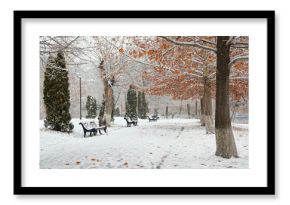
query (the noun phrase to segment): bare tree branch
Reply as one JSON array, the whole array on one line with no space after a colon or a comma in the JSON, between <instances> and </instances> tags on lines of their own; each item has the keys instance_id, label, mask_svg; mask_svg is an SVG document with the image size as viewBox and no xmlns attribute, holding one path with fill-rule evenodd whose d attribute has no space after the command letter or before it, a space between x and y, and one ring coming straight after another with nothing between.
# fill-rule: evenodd
<instances>
[{"instance_id":1,"label":"bare tree branch","mask_svg":"<svg viewBox=\"0 0 290 205\"><path fill-rule=\"evenodd\" d=\"M155 67L158 66L158 65L145 62L138 60L131 56L125 52L121 53L130 59L141 64L148 65L146 66L151 66ZM119 50L119 48L111 42L104 37L102 37L102 38L116 49Z\"/></svg>"},{"instance_id":2,"label":"bare tree branch","mask_svg":"<svg viewBox=\"0 0 290 205\"><path fill-rule=\"evenodd\" d=\"M230 80L248 80L248 76L230 76Z\"/></svg>"},{"instance_id":3,"label":"bare tree branch","mask_svg":"<svg viewBox=\"0 0 290 205\"><path fill-rule=\"evenodd\" d=\"M210 40L200 39L199 41L203 42L216 46L216 42L208 41Z\"/></svg>"},{"instance_id":4,"label":"bare tree branch","mask_svg":"<svg viewBox=\"0 0 290 205\"><path fill-rule=\"evenodd\" d=\"M231 68L233 64L237 62L238 61L247 61L248 60L248 56L237 56L233 58L230 62L228 66L230 67L228 68Z\"/></svg>"},{"instance_id":5,"label":"bare tree branch","mask_svg":"<svg viewBox=\"0 0 290 205\"><path fill-rule=\"evenodd\" d=\"M176 45L185 46L197 47L200 48L208 50L216 53L216 49L214 48L213 48L203 45L200 44L195 42L184 42L176 41L170 38L163 36L159 36L157 37L162 38Z\"/></svg>"},{"instance_id":6,"label":"bare tree branch","mask_svg":"<svg viewBox=\"0 0 290 205\"><path fill-rule=\"evenodd\" d=\"M230 46L234 40L236 38L234 36L230 36L228 41L226 43L227 46Z\"/></svg>"}]
</instances>

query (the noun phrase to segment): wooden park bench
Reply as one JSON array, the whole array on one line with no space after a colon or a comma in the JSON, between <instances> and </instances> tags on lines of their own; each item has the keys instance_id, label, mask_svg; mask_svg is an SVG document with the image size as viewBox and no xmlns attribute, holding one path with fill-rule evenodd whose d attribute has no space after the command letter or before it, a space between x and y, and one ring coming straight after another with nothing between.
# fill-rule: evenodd
<instances>
[{"instance_id":1,"label":"wooden park bench","mask_svg":"<svg viewBox=\"0 0 290 205\"><path fill-rule=\"evenodd\" d=\"M134 126L137 126L137 122L138 123L137 119L133 119L133 120L129 117L124 117L124 119L125 119L127 123L127 127L131 127L132 123Z\"/></svg>"},{"instance_id":2,"label":"wooden park bench","mask_svg":"<svg viewBox=\"0 0 290 205\"><path fill-rule=\"evenodd\" d=\"M157 116L152 116L150 119L150 116L148 116L149 122L154 121L156 121L160 118Z\"/></svg>"},{"instance_id":3,"label":"wooden park bench","mask_svg":"<svg viewBox=\"0 0 290 205\"><path fill-rule=\"evenodd\" d=\"M102 126L98 127L95 122L90 122L90 124L86 123L79 122L81 123L78 123L82 126L84 133L84 137L86 137L86 133L89 132L91 137L93 135L91 134L97 135L98 130L100 135L101 134L102 134L101 130L104 130L105 133L107 133L107 126Z\"/></svg>"}]
</instances>

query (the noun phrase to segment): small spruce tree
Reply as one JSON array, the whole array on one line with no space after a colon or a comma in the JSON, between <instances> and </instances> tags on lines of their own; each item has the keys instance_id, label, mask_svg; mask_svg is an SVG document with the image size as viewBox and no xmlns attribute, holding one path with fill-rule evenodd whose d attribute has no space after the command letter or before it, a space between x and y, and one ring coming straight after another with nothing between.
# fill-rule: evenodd
<instances>
[{"instance_id":1,"label":"small spruce tree","mask_svg":"<svg viewBox=\"0 0 290 205\"><path fill-rule=\"evenodd\" d=\"M136 91L134 90L132 85L130 85L130 86L127 93L126 111L126 116L130 117L132 119L136 119L137 117L137 98Z\"/></svg>"},{"instance_id":2,"label":"small spruce tree","mask_svg":"<svg viewBox=\"0 0 290 205\"><path fill-rule=\"evenodd\" d=\"M104 122L104 118L105 108L105 104L104 95L103 98L102 104L101 104L98 118L99 122L99 126L103 126Z\"/></svg>"},{"instance_id":3,"label":"small spruce tree","mask_svg":"<svg viewBox=\"0 0 290 205\"><path fill-rule=\"evenodd\" d=\"M86 107L87 111L87 115L86 118L95 118L97 115L97 106L96 99L94 97L90 96L87 97Z\"/></svg>"},{"instance_id":4,"label":"small spruce tree","mask_svg":"<svg viewBox=\"0 0 290 205\"><path fill-rule=\"evenodd\" d=\"M146 101L145 94L144 92L138 92L138 117L142 119L146 119L146 115L148 111L148 105Z\"/></svg>"},{"instance_id":5,"label":"small spruce tree","mask_svg":"<svg viewBox=\"0 0 290 205\"><path fill-rule=\"evenodd\" d=\"M69 112L70 106L70 97L69 86L68 71L66 68L65 59L62 52L58 52L56 57L50 56L48 60L45 71L44 75L43 98L45 106L46 112L46 117L44 121L45 127L53 130L65 132L70 132L73 128L72 122L70 124L71 116Z\"/></svg>"},{"instance_id":6,"label":"small spruce tree","mask_svg":"<svg viewBox=\"0 0 290 205\"><path fill-rule=\"evenodd\" d=\"M149 111L148 104L145 97L145 93L143 91L142 93L142 99L141 97L142 101L141 99L142 103L142 110L141 119L145 119L146 117L146 115Z\"/></svg>"},{"instance_id":7,"label":"small spruce tree","mask_svg":"<svg viewBox=\"0 0 290 205\"><path fill-rule=\"evenodd\" d=\"M103 100L101 106L100 107L99 118L103 118L104 117L105 105L105 100Z\"/></svg>"}]
</instances>

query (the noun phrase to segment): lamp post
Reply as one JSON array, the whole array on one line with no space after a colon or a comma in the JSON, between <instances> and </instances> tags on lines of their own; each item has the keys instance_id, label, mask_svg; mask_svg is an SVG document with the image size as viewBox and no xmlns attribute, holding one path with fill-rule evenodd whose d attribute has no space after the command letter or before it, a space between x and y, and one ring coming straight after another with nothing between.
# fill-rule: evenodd
<instances>
[{"instance_id":1,"label":"lamp post","mask_svg":"<svg viewBox=\"0 0 290 205\"><path fill-rule=\"evenodd\" d=\"M81 92L81 77L79 77L79 81L80 89L79 87L80 95L80 121L82 118L82 114L81 107L82 103L81 98L82 97Z\"/></svg>"}]
</instances>

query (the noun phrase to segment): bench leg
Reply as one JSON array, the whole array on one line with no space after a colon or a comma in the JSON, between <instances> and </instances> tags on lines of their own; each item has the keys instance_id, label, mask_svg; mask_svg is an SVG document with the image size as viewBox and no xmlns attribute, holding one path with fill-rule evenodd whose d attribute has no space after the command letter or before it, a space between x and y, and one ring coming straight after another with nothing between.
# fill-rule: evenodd
<instances>
[{"instance_id":1,"label":"bench leg","mask_svg":"<svg viewBox=\"0 0 290 205\"><path fill-rule=\"evenodd\" d=\"M86 136L86 131L84 131L84 139Z\"/></svg>"}]
</instances>

